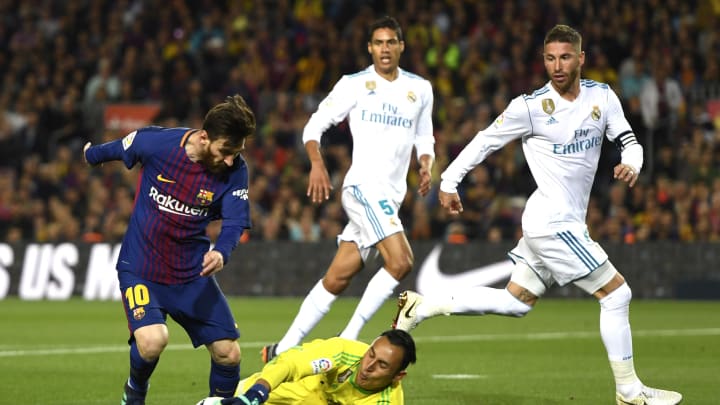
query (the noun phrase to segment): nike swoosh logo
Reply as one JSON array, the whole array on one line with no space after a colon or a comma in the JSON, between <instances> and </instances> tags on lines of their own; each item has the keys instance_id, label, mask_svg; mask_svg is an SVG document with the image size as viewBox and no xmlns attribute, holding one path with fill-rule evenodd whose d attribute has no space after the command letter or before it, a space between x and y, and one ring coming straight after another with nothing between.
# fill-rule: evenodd
<instances>
[{"instance_id":1,"label":"nike swoosh logo","mask_svg":"<svg viewBox=\"0 0 720 405\"><path fill-rule=\"evenodd\" d=\"M157 180L161 182L169 183L174 184L172 183L177 183L173 180L169 179L163 177L162 174L158 174L157 176Z\"/></svg>"},{"instance_id":2,"label":"nike swoosh logo","mask_svg":"<svg viewBox=\"0 0 720 405\"><path fill-rule=\"evenodd\" d=\"M440 291L451 291L461 289L466 289L475 286L488 286L496 283L500 281L509 279L514 265L512 261L508 260L472 269L468 269L458 274L444 274L439 267L439 259L442 249L442 244L437 244L424 260L421 266L416 279L417 286L417 290L420 294L427 295L431 295Z\"/></svg>"},{"instance_id":3,"label":"nike swoosh logo","mask_svg":"<svg viewBox=\"0 0 720 405\"><path fill-rule=\"evenodd\" d=\"M405 317L408 318L411 316L410 313L416 304L417 301L414 301L410 307L405 311Z\"/></svg>"}]
</instances>

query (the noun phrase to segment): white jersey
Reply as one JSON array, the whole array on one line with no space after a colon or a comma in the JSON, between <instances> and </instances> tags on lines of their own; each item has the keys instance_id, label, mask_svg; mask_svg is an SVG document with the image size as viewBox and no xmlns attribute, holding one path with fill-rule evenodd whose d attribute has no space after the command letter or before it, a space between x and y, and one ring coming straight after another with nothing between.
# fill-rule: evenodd
<instances>
[{"instance_id":1,"label":"white jersey","mask_svg":"<svg viewBox=\"0 0 720 405\"><path fill-rule=\"evenodd\" d=\"M631 128L624 115L619 99L608 85L590 80L580 80L580 95L573 101L566 100L555 91L550 82L530 95L524 95L513 99L504 112L486 129L479 132L442 174L441 189L446 192L455 192L457 186L467 172L485 159L489 154L515 139L522 138L523 151L537 187L527 202L522 220L524 232L537 235L547 235L570 223L585 223L588 202L599 160L604 135L611 141L629 134L634 139Z\"/></svg>"},{"instance_id":2,"label":"white jersey","mask_svg":"<svg viewBox=\"0 0 720 405\"><path fill-rule=\"evenodd\" d=\"M304 129L303 143L313 140L319 141L324 131L331 126L348 118L353 140L352 164L345 177L343 187L364 184L387 184L395 192L393 196L398 202L403 200L407 189L407 174L413 147L415 145L418 157L424 154L434 157L434 140L432 122L433 95L430 82L414 74L401 70L395 81L388 81L376 73L372 65L362 71L342 77L310 118Z\"/></svg>"}]
</instances>

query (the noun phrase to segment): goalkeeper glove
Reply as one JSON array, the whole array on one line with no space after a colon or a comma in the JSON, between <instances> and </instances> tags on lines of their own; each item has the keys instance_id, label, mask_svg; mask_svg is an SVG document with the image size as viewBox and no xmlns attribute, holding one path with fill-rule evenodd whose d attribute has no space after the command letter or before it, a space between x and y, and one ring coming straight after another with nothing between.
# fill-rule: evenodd
<instances>
[{"instance_id":1,"label":"goalkeeper glove","mask_svg":"<svg viewBox=\"0 0 720 405\"><path fill-rule=\"evenodd\" d=\"M265 386L261 384L255 384L246 391L245 394L234 398L227 398L222 400L221 403L223 405L259 405L263 403L267 400L269 394L269 390Z\"/></svg>"},{"instance_id":2,"label":"goalkeeper glove","mask_svg":"<svg viewBox=\"0 0 720 405\"><path fill-rule=\"evenodd\" d=\"M226 398L220 401L220 405L257 405L260 403L256 401L252 402L247 398L243 395L237 396L239 397Z\"/></svg>"}]
</instances>

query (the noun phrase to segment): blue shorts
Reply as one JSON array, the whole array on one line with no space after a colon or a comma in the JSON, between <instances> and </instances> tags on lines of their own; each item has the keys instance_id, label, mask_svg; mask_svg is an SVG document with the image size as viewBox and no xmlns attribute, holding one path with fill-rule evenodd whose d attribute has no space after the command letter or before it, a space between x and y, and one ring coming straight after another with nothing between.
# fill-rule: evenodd
<instances>
[{"instance_id":1,"label":"blue shorts","mask_svg":"<svg viewBox=\"0 0 720 405\"><path fill-rule=\"evenodd\" d=\"M227 302L214 277L201 277L189 283L169 285L160 284L145 280L128 271L118 271L118 278L124 307L132 340L132 333L140 327L156 324L166 324L167 314L184 328L191 340L194 347L207 344L224 339L236 340L240 335L231 311Z\"/></svg>"}]
</instances>

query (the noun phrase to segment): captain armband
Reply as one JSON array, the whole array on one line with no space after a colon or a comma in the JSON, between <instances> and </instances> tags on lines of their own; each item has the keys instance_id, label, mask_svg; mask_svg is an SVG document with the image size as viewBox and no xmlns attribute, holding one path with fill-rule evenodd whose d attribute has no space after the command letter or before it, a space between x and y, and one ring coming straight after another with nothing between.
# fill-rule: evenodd
<instances>
[{"instance_id":1,"label":"captain armband","mask_svg":"<svg viewBox=\"0 0 720 405\"><path fill-rule=\"evenodd\" d=\"M629 165L639 172L642 168L644 159L642 146L638 142L634 132L628 131L621 134L616 138L615 143L621 152L621 163Z\"/></svg>"},{"instance_id":2,"label":"captain armband","mask_svg":"<svg viewBox=\"0 0 720 405\"><path fill-rule=\"evenodd\" d=\"M616 145L621 152L627 148L632 145L639 145L639 144L635 135L632 131L626 131L618 136L615 140Z\"/></svg>"}]
</instances>

